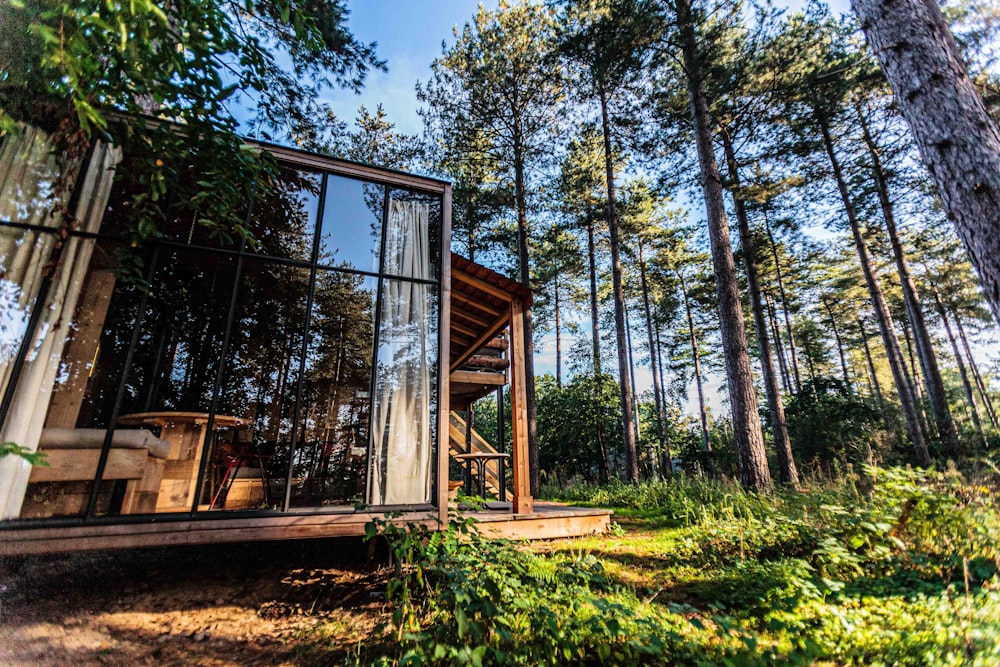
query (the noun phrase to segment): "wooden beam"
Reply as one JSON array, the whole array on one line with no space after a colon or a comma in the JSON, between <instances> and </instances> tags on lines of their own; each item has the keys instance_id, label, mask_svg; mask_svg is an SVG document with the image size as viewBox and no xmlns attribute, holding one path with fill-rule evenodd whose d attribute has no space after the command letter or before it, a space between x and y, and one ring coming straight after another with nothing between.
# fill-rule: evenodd
<instances>
[{"instance_id":1,"label":"wooden beam","mask_svg":"<svg viewBox=\"0 0 1000 667\"><path fill-rule=\"evenodd\" d=\"M449 465L448 446L444 445L450 422L450 366L452 326L451 315L453 290L451 257L452 191L450 184L445 184L442 196L442 225L440 237L441 271L440 322L438 359L438 392L437 465L431 474L436 474L436 493L437 517L441 526L446 526L448 522L448 487Z\"/></svg>"},{"instance_id":2,"label":"wooden beam","mask_svg":"<svg viewBox=\"0 0 1000 667\"><path fill-rule=\"evenodd\" d=\"M369 180L390 185L439 194L445 194L450 185L443 181L400 172L303 152L301 150L250 141L251 144L256 144L282 161L302 166L326 170L339 175ZM450 255L450 249L446 245L444 254Z\"/></svg>"},{"instance_id":3,"label":"wooden beam","mask_svg":"<svg viewBox=\"0 0 1000 667\"><path fill-rule=\"evenodd\" d=\"M526 384L528 380L526 373L524 337L524 312L523 303L520 298L516 298L511 302L510 315L510 355L512 443L513 491L513 513L518 514L530 513L533 509L533 499L531 495L528 444L528 417Z\"/></svg>"},{"instance_id":4,"label":"wooden beam","mask_svg":"<svg viewBox=\"0 0 1000 667\"><path fill-rule=\"evenodd\" d=\"M451 295L453 300L459 302L485 312L495 318L497 316L506 310L506 307L501 307L497 308L486 302L481 301L477 301L463 294L455 292Z\"/></svg>"},{"instance_id":5,"label":"wooden beam","mask_svg":"<svg viewBox=\"0 0 1000 667\"><path fill-rule=\"evenodd\" d=\"M468 336L474 340L477 336L481 335L479 331L475 331L456 323L453 319L450 325L451 330L459 332Z\"/></svg>"},{"instance_id":6,"label":"wooden beam","mask_svg":"<svg viewBox=\"0 0 1000 667\"><path fill-rule=\"evenodd\" d=\"M493 357L489 356L476 354L466 360L465 365L474 368L482 368L500 370L508 368L508 359L503 357Z\"/></svg>"},{"instance_id":7,"label":"wooden beam","mask_svg":"<svg viewBox=\"0 0 1000 667\"><path fill-rule=\"evenodd\" d=\"M33 466L28 483L47 482L92 481L96 474L97 464L101 453L101 449L45 449L47 466ZM138 449L112 448L109 452L103 475L104 480L137 479L142 477L148 452L145 448Z\"/></svg>"},{"instance_id":8,"label":"wooden beam","mask_svg":"<svg viewBox=\"0 0 1000 667\"><path fill-rule=\"evenodd\" d=\"M69 552L93 549L115 549L274 540L283 540L365 535L365 525L373 519L384 519L384 514L353 511L347 507L341 512L327 510L323 514L270 517L239 517L240 512L217 513L211 520L169 519L161 516L157 522L22 528L6 527L0 533L0 556ZM475 512L464 515L474 519L486 535L528 539L579 536L605 531L611 519L610 511L560 507L558 511L541 510L527 516L496 512ZM439 528L425 510L409 511L388 521L403 528L409 522L424 525L432 530Z\"/></svg>"},{"instance_id":9,"label":"wooden beam","mask_svg":"<svg viewBox=\"0 0 1000 667\"><path fill-rule=\"evenodd\" d=\"M451 362L450 371L453 371L460 367L468 358L472 356L484 345L498 334L507 324L507 322L510 317L509 313L504 313L473 342L469 347L464 350Z\"/></svg>"},{"instance_id":10,"label":"wooden beam","mask_svg":"<svg viewBox=\"0 0 1000 667\"><path fill-rule=\"evenodd\" d=\"M551 539L603 534L608 531L611 520L610 513L602 514L574 516L547 516L543 514L535 514L529 517L510 520L491 520L476 516L477 526L481 533L489 537L513 539Z\"/></svg>"},{"instance_id":11,"label":"wooden beam","mask_svg":"<svg viewBox=\"0 0 1000 667\"><path fill-rule=\"evenodd\" d=\"M453 275L453 282L461 282L476 288L508 303L514 299L514 295L488 282L470 274L462 271L455 271Z\"/></svg>"},{"instance_id":12,"label":"wooden beam","mask_svg":"<svg viewBox=\"0 0 1000 667\"><path fill-rule=\"evenodd\" d=\"M451 384L485 385L502 386L506 384L506 374L502 372L484 372L457 370L451 373Z\"/></svg>"},{"instance_id":13,"label":"wooden beam","mask_svg":"<svg viewBox=\"0 0 1000 667\"><path fill-rule=\"evenodd\" d=\"M488 319L484 319L476 314L472 313L465 309L453 306L452 311L452 316L457 316L481 326L489 326L490 323L495 320L495 316Z\"/></svg>"}]
</instances>

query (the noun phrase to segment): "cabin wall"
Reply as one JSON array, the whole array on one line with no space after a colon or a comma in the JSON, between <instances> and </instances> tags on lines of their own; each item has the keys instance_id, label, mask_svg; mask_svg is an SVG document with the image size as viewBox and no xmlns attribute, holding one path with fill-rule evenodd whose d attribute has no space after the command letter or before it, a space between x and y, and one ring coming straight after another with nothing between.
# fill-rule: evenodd
<instances>
[{"instance_id":1,"label":"cabin wall","mask_svg":"<svg viewBox=\"0 0 1000 667\"><path fill-rule=\"evenodd\" d=\"M85 222L56 253L56 226L36 210L48 205L43 186L54 165L41 144L32 148L39 157L32 173L16 174L0 160L0 187L35 187L35 209L21 205L0 209L0 253L9 307L5 311L20 328L5 327L0 344L0 389L4 399L3 439L47 452L55 467L34 469L16 455L0 459L1 528L50 523L61 525L175 520L315 514L337 524L357 508L435 507L438 518L447 518L441 479L440 417L447 414L447 278L450 237L450 192L445 183L275 148L283 166L276 193L244 213L258 245L212 235L193 215L168 215L161 241L131 248L126 221L131 194L111 180L114 151L96 152L78 190L78 217ZM143 275L122 279L122 260L130 256ZM0 150L28 151L7 138Z\"/></svg>"}]
</instances>

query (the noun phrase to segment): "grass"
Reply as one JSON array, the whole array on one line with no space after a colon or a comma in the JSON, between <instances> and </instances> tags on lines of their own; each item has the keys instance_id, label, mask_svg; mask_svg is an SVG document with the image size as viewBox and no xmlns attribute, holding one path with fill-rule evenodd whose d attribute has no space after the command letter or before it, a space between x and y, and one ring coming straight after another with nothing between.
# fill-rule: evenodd
<instances>
[{"instance_id":1,"label":"grass","mask_svg":"<svg viewBox=\"0 0 1000 667\"><path fill-rule=\"evenodd\" d=\"M383 640L356 654L357 664L605 664L1000 665L1000 582L997 575L1000 516L994 479L967 480L954 471L875 470L803 493L781 492L769 497L747 494L729 483L679 479L674 482L563 489L550 498L614 508L619 524L609 535L528 545L483 540L461 522L444 534L381 528L399 560L388 595L392 612L381 631Z\"/></svg>"}]
</instances>

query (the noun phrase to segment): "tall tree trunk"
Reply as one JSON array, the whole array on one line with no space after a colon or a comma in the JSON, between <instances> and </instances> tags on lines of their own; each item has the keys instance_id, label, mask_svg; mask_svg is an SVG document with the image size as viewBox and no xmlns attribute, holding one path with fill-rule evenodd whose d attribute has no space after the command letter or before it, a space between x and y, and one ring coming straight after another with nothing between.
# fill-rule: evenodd
<instances>
[{"instance_id":1,"label":"tall tree trunk","mask_svg":"<svg viewBox=\"0 0 1000 667\"><path fill-rule=\"evenodd\" d=\"M886 416L884 400L878 380L876 371L867 336L862 319L858 318L858 326L863 345L871 380L871 385L884 418Z\"/></svg>"},{"instance_id":2,"label":"tall tree trunk","mask_svg":"<svg viewBox=\"0 0 1000 667\"><path fill-rule=\"evenodd\" d=\"M911 391L918 403L923 400L923 393L921 380L922 378L917 369L917 364L911 337L912 328L908 326L908 322L904 319L900 324L906 351L904 362L908 361L907 371L910 381Z\"/></svg>"},{"instance_id":3,"label":"tall tree trunk","mask_svg":"<svg viewBox=\"0 0 1000 667\"><path fill-rule=\"evenodd\" d=\"M940 316L956 360L966 399L970 407L971 418L978 435L984 447L988 446L977 403L962 354L952 328L946 311L941 300L940 295L936 287L932 285L931 287L937 311Z\"/></svg>"},{"instance_id":4,"label":"tall tree trunk","mask_svg":"<svg viewBox=\"0 0 1000 667\"><path fill-rule=\"evenodd\" d=\"M789 344L789 354L795 382L795 392L800 392L802 388L798 360L797 347L791 322L787 296L784 284L784 280L776 242L767 214L766 209L764 213L766 228L775 265L776 276L782 307L783 317Z\"/></svg>"},{"instance_id":5,"label":"tall tree trunk","mask_svg":"<svg viewBox=\"0 0 1000 667\"><path fill-rule=\"evenodd\" d=\"M561 353L562 349L561 342L561 321L560 300L559 279L558 272L554 279L554 306L556 349L556 373L557 387L562 388L561 373Z\"/></svg>"},{"instance_id":6,"label":"tall tree trunk","mask_svg":"<svg viewBox=\"0 0 1000 667\"><path fill-rule=\"evenodd\" d=\"M791 394L795 393L791 380L787 363L785 358L784 349L777 321L775 309L769 296L765 291L764 296L765 306L771 328L771 334L774 341L778 360L779 368L784 388L787 393Z\"/></svg>"},{"instance_id":7,"label":"tall tree trunk","mask_svg":"<svg viewBox=\"0 0 1000 667\"><path fill-rule=\"evenodd\" d=\"M649 295L649 286L647 280L643 241L640 235L638 239L638 245L640 278L649 353L654 395L654 407L656 412L657 436L660 452L669 458L669 447L666 435L665 403L660 380L658 354L658 347L654 338L654 330ZM664 474L668 475L672 472L668 469L664 469Z\"/></svg>"},{"instance_id":8,"label":"tall tree trunk","mask_svg":"<svg viewBox=\"0 0 1000 667\"><path fill-rule=\"evenodd\" d=\"M592 344L593 364L595 381L599 382L602 374L601 363L597 284L596 255L594 224L592 220L587 224L590 291L590 310L592 329ZM595 436L597 442L600 467L601 481L606 484L611 481L610 463L603 437L603 421L601 413L601 404L598 391L595 395L595 413L596 417Z\"/></svg>"},{"instance_id":9,"label":"tall tree trunk","mask_svg":"<svg viewBox=\"0 0 1000 667\"><path fill-rule=\"evenodd\" d=\"M638 396L636 389L634 349L631 336L632 328L630 322L630 315L627 301L624 308L626 331L626 338L628 354L629 376L630 387L634 402L633 420L637 442L641 441L641 432L639 414L640 410Z\"/></svg>"},{"instance_id":10,"label":"tall tree trunk","mask_svg":"<svg viewBox=\"0 0 1000 667\"><path fill-rule=\"evenodd\" d=\"M915 400L906 379L899 346L890 313L884 299L872 266L866 243L861 233L854 206L849 194L840 165L835 153L827 119L820 113L816 113L815 118L822 134L823 142L834 174L849 223L874 310L902 406L906 424L914 448L917 461L921 466L929 466L931 461L924 437Z\"/></svg>"},{"instance_id":11,"label":"tall tree trunk","mask_svg":"<svg viewBox=\"0 0 1000 667\"><path fill-rule=\"evenodd\" d=\"M705 402L700 360L700 355L688 289L683 277L678 273L681 284L693 361L699 412L699 418L702 432L703 448L706 455L709 475L714 477L714 465L712 461L708 425L707 411Z\"/></svg>"},{"instance_id":12,"label":"tall tree trunk","mask_svg":"<svg viewBox=\"0 0 1000 667\"><path fill-rule=\"evenodd\" d=\"M825 299L821 299L821 304L827 312L829 316L837 347L845 385L850 389L851 385L843 344L837 324L835 316L829 304Z\"/></svg>"},{"instance_id":13,"label":"tall tree trunk","mask_svg":"<svg viewBox=\"0 0 1000 667\"><path fill-rule=\"evenodd\" d=\"M525 386L528 427L528 442L530 489L533 496L537 495L540 484L540 473L537 434L537 413L535 396L534 373L533 320L531 308L525 308L523 317L524 325L525 377ZM520 281L526 288L531 289L529 260L525 170L524 163L524 151L519 132L515 131L514 150L515 193L518 235L518 253L520 273Z\"/></svg>"},{"instance_id":14,"label":"tall tree trunk","mask_svg":"<svg viewBox=\"0 0 1000 667\"><path fill-rule=\"evenodd\" d=\"M921 377L918 372L910 336L910 329L904 320L900 328L903 334L903 340L906 352L901 361L905 377L910 388L911 394L914 398L925 434L934 437L935 431L927 413L922 386ZM901 348L901 355L904 353Z\"/></svg>"},{"instance_id":15,"label":"tall tree trunk","mask_svg":"<svg viewBox=\"0 0 1000 667\"><path fill-rule=\"evenodd\" d=\"M677 21L687 82L694 135L700 164L700 177L706 205L706 214L719 304L720 330L726 367L740 479L744 487L761 491L770 490L771 482L764 445L745 334L744 323L724 206L722 184L714 151L708 105L704 90L702 67L689 0L678 0L676 4Z\"/></svg>"},{"instance_id":16,"label":"tall tree trunk","mask_svg":"<svg viewBox=\"0 0 1000 667\"><path fill-rule=\"evenodd\" d=\"M658 378L662 393L662 431L664 439L664 446L661 450L661 466L665 476L669 477L673 475L673 459L669 447L669 440L666 439L666 404L667 400L663 358L662 355L662 347L660 331L660 326L655 326L655 354L657 362Z\"/></svg>"},{"instance_id":17,"label":"tall tree trunk","mask_svg":"<svg viewBox=\"0 0 1000 667\"><path fill-rule=\"evenodd\" d=\"M620 398L622 413L623 437L626 459L626 478L633 483L639 483L636 437L633 421L633 399L629 383L629 368L625 327L624 298L620 253L620 242L615 197L614 169L606 95L603 87L599 92L605 159L609 236L612 265L613 293L619 374Z\"/></svg>"},{"instance_id":18,"label":"tall tree trunk","mask_svg":"<svg viewBox=\"0 0 1000 667\"><path fill-rule=\"evenodd\" d=\"M961 54L937 3L930 0L853 0L852 5L874 53L895 93L895 99L913 134L924 162L935 182L945 209L977 270L995 319L1000 323L1000 234L996 233L996 224L1000 217L1000 131L968 76Z\"/></svg>"},{"instance_id":19,"label":"tall tree trunk","mask_svg":"<svg viewBox=\"0 0 1000 667\"><path fill-rule=\"evenodd\" d=\"M587 226L590 293L589 296L592 338L592 360L595 376L601 374L602 370L600 343L596 261L596 249L594 223L590 221Z\"/></svg>"},{"instance_id":20,"label":"tall tree trunk","mask_svg":"<svg viewBox=\"0 0 1000 667\"><path fill-rule=\"evenodd\" d=\"M734 204L740 237L742 241L744 265L747 276L751 305L757 334L763 378L779 467L779 481L796 489L800 483L788 434L782 398L773 362L767 330L767 321L763 310L755 249L744 202L739 194L740 181L738 167L732 141L725 128L721 133L729 181L733 187L730 191Z\"/></svg>"},{"instance_id":21,"label":"tall tree trunk","mask_svg":"<svg viewBox=\"0 0 1000 667\"><path fill-rule=\"evenodd\" d=\"M994 429L1000 429L1000 424L990 396L983 380L977 364L971 350L959 312L956 310L952 312L954 319L965 354L977 388L983 401L986 410Z\"/></svg>"}]
</instances>

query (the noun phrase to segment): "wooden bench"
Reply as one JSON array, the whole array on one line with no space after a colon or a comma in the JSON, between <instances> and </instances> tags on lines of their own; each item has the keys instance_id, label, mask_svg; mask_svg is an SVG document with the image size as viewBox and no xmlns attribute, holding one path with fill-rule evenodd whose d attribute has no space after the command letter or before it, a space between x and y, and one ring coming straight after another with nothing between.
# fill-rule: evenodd
<instances>
[{"instance_id":1,"label":"wooden bench","mask_svg":"<svg viewBox=\"0 0 1000 667\"><path fill-rule=\"evenodd\" d=\"M47 466L37 466L32 469L21 513L21 518L37 518L83 514L89 499L106 434L104 429L47 428L42 431L38 449L46 454ZM124 494L121 499L121 514L151 513L155 511L165 460L169 452L169 443L156 437L149 430L117 429L113 434L101 482L124 483ZM106 501L101 505L110 504L110 491L102 491Z\"/></svg>"}]
</instances>

